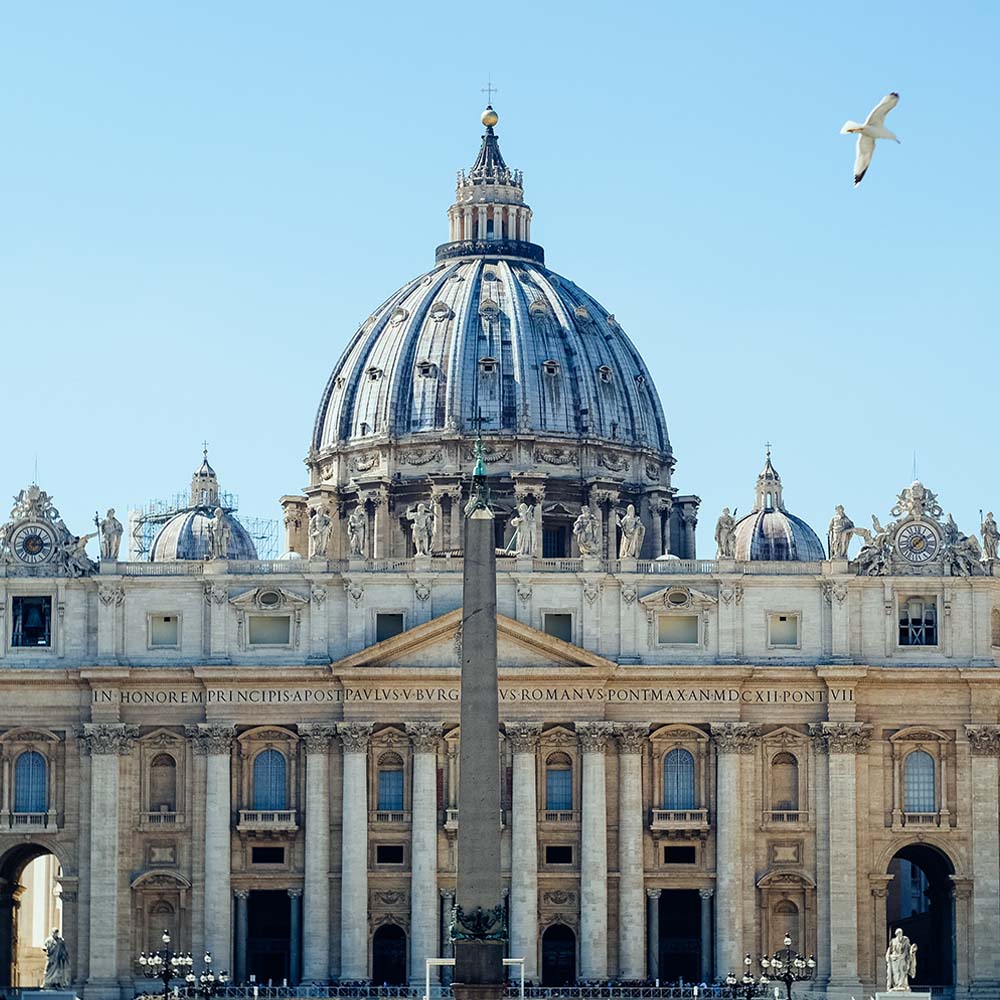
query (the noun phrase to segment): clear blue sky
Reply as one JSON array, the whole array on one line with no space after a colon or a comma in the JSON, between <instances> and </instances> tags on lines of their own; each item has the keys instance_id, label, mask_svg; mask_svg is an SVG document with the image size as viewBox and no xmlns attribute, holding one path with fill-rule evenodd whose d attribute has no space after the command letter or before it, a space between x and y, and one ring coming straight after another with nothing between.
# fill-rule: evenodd
<instances>
[{"instance_id":1,"label":"clear blue sky","mask_svg":"<svg viewBox=\"0 0 1000 1000\"><path fill-rule=\"evenodd\" d=\"M525 172L526 193L550 267L578 282L615 314L647 359L663 400L677 461L675 485L703 497L700 554L713 556L712 528L723 503L748 510L765 440L771 439L788 506L823 534L835 502L860 523L887 512L913 467L967 532L978 531L978 508L1000 507L997 434L998 61L1000 6L986 3L539 3L510 6L232 2L6 4L0 24L0 360L4 423L0 496L12 495L37 473L73 530L85 531L95 508L126 507L185 488L207 437L214 466L247 514L279 517L278 496L300 490L315 408L330 369L356 326L397 286L432 266L434 245L443 241L456 170L470 165L479 143L482 87L493 74L504 157ZM902 97L889 122L903 144L881 144L861 188L852 189L853 140L837 132L894 88Z\"/></svg>"}]
</instances>

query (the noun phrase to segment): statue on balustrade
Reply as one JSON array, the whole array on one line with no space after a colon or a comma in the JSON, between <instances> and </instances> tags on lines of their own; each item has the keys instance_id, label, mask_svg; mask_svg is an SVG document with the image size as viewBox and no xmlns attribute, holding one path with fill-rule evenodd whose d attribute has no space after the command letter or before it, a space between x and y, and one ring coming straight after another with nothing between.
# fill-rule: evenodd
<instances>
[{"instance_id":1,"label":"statue on balustrade","mask_svg":"<svg viewBox=\"0 0 1000 1000\"><path fill-rule=\"evenodd\" d=\"M983 559L988 561L997 559L998 547L998 543L1000 543L1000 531L994 519L994 513L988 512L981 526L982 537Z\"/></svg>"},{"instance_id":2,"label":"statue on balustrade","mask_svg":"<svg viewBox=\"0 0 1000 1000\"><path fill-rule=\"evenodd\" d=\"M426 556L431 554L436 519L433 512L426 503L420 502L415 507L408 510L405 516L411 523L411 527L415 553L419 556Z\"/></svg>"},{"instance_id":3,"label":"statue on balustrade","mask_svg":"<svg viewBox=\"0 0 1000 1000\"><path fill-rule=\"evenodd\" d=\"M843 505L836 505L835 513L828 526L828 553L830 559L844 560L848 558L848 549L850 541L855 531L855 525L845 513Z\"/></svg>"},{"instance_id":4,"label":"statue on balustrade","mask_svg":"<svg viewBox=\"0 0 1000 1000\"><path fill-rule=\"evenodd\" d=\"M70 961L66 942L61 936L58 928L53 928L51 934L43 943L43 949L46 954L46 963L42 985L42 989L65 989L70 985L71 981Z\"/></svg>"},{"instance_id":5,"label":"statue on balustrade","mask_svg":"<svg viewBox=\"0 0 1000 1000\"><path fill-rule=\"evenodd\" d=\"M232 533L232 529L227 515L221 507L216 507L208 525L209 545L209 559L227 559Z\"/></svg>"},{"instance_id":6,"label":"statue on balustrade","mask_svg":"<svg viewBox=\"0 0 1000 1000\"><path fill-rule=\"evenodd\" d=\"M645 527L633 504L628 504L624 515L619 511L616 515L616 522L621 531L619 554L619 559L638 559L640 554L645 532Z\"/></svg>"},{"instance_id":7,"label":"statue on balustrade","mask_svg":"<svg viewBox=\"0 0 1000 1000\"><path fill-rule=\"evenodd\" d=\"M910 992L910 979L916 976L916 959L917 945L910 942L901 928L897 928L894 935L890 940L885 954L887 981L887 991Z\"/></svg>"},{"instance_id":8,"label":"statue on balustrade","mask_svg":"<svg viewBox=\"0 0 1000 1000\"><path fill-rule=\"evenodd\" d=\"M509 547L519 556L533 557L535 553L535 508L522 501L518 506L516 515L510 519L510 524L516 530Z\"/></svg>"},{"instance_id":9,"label":"statue on balustrade","mask_svg":"<svg viewBox=\"0 0 1000 1000\"><path fill-rule=\"evenodd\" d=\"M573 532L577 540L578 548L581 556L589 557L598 556L600 547L599 530L599 523L597 518L587 505L583 505L578 516L573 525Z\"/></svg>"},{"instance_id":10,"label":"statue on balustrade","mask_svg":"<svg viewBox=\"0 0 1000 1000\"><path fill-rule=\"evenodd\" d=\"M347 527L350 557L355 558L365 558L366 540L368 526L367 519L367 514L363 505L359 503L351 512L347 520Z\"/></svg>"},{"instance_id":11,"label":"statue on balustrade","mask_svg":"<svg viewBox=\"0 0 1000 1000\"><path fill-rule=\"evenodd\" d=\"M309 516L309 558L322 559L327 558L329 541L331 532L332 523L325 506L319 506L311 509Z\"/></svg>"},{"instance_id":12,"label":"statue on balustrade","mask_svg":"<svg viewBox=\"0 0 1000 1000\"><path fill-rule=\"evenodd\" d=\"M724 507L716 525L715 538L717 545L717 559L733 559L735 554L735 530L736 520L728 507Z\"/></svg>"},{"instance_id":13,"label":"statue on balustrade","mask_svg":"<svg viewBox=\"0 0 1000 1000\"><path fill-rule=\"evenodd\" d=\"M101 555L102 561L117 561L119 553L121 539L123 534L123 527L120 521L116 518L114 508L107 510L106 517L100 521L95 513L95 518L101 537Z\"/></svg>"}]
</instances>

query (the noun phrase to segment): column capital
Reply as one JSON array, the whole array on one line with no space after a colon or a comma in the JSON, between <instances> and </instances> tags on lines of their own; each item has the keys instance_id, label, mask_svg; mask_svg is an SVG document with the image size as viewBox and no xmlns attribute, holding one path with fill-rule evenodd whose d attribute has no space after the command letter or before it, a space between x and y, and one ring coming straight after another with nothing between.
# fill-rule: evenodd
<instances>
[{"instance_id":1,"label":"column capital","mask_svg":"<svg viewBox=\"0 0 1000 1000\"><path fill-rule=\"evenodd\" d=\"M246 889L236 889L234 892L234 897L238 900L245 901L249 899L250 890Z\"/></svg>"},{"instance_id":2,"label":"column capital","mask_svg":"<svg viewBox=\"0 0 1000 1000\"><path fill-rule=\"evenodd\" d=\"M306 754L329 754L331 750L331 744L337 733L337 728L335 724L314 723L310 724L299 724L298 729Z\"/></svg>"},{"instance_id":3,"label":"column capital","mask_svg":"<svg viewBox=\"0 0 1000 1000\"><path fill-rule=\"evenodd\" d=\"M867 753L871 737L871 726L865 723L829 722L823 724L823 730L828 749L831 754L852 754Z\"/></svg>"},{"instance_id":4,"label":"column capital","mask_svg":"<svg viewBox=\"0 0 1000 1000\"><path fill-rule=\"evenodd\" d=\"M662 889L658 888L646 888L646 896L650 899L659 899L662 893Z\"/></svg>"},{"instance_id":5,"label":"column capital","mask_svg":"<svg viewBox=\"0 0 1000 1000\"><path fill-rule=\"evenodd\" d=\"M93 755L129 755L139 734L139 727L135 725L127 725L119 723L109 724L85 723L78 732L86 753Z\"/></svg>"},{"instance_id":6,"label":"column capital","mask_svg":"<svg viewBox=\"0 0 1000 1000\"><path fill-rule=\"evenodd\" d=\"M215 755L228 755L231 751L235 736L235 726L207 723L186 727L185 731L188 738L192 740L194 753L198 756Z\"/></svg>"},{"instance_id":7,"label":"column capital","mask_svg":"<svg viewBox=\"0 0 1000 1000\"><path fill-rule=\"evenodd\" d=\"M808 726L808 731L814 754L823 755L828 754L828 747L825 734L822 723L810 723Z\"/></svg>"},{"instance_id":8,"label":"column capital","mask_svg":"<svg viewBox=\"0 0 1000 1000\"><path fill-rule=\"evenodd\" d=\"M342 744L344 753L366 753L368 748L374 723L343 723L338 724L337 728Z\"/></svg>"},{"instance_id":9,"label":"column capital","mask_svg":"<svg viewBox=\"0 0 1000 1000\"><path fill-rule=\"evenodd\" d=\"M706 900L711 899L714 895L714 887L705 887L698 890L699 896L702 900Z\"/></svg>"},{"instance_id":10,"label":"column capital","mask_svg":"<svg viewBox=\"0 0 1000 1000\"><path fill-rule=\"evenodd\" d=\"M1000 726L994 725L966 725L965 728L967 737L969 741L971 754L975 756L1000 756Z\"/></svg>"},{"instance_id":11,"label":"column capital","mask_svg":"<svg viewBox=\"0 0 1000 1000\"><path fill-rule=\"evenodd\" d=\"M578 722L575 727L581 750L585 753L603 753L606 747L608 739L612 734L613 724L606 722Z\"/></svg>"},{"instance_id":12,"label":"column capital","mask_svg":"<svg viewBox=\"0 0 1000 1000\"><path fill-rule=\"evenodd\" d=\"M456 892L455 888L439 888L439 894L442 900L454 899Z\"/></svg>"},{"instance_id":13,"label":"column capital","mask_svg":"<svg viewBox=\"0 0 1000 1000\"><path fill-rule=\"evenodd\" d=\"M302 897L303 893L303 888L287 888L287 893L290 898L298 898Z\"/></svg>"},{"instance_id":14,"label":"column capital","mask_svg":"<svg viewBox=\"0 0 1000 1000\"><path fill-rule=\"evenodd\" d=\"M711 723L711 733L718 754L740 754L747 755L753 753L761 733L761 727L757 724L738 722L725 722L721 723Z\"/></svg>"},{"instance_id":15,"label":"column capital","mask_svg":"<svg viewBox=\"0 0 1000 1000\"><path fill-rule=\"evenodd\" d=\"M542 723L514 721L504 723L506 737L512 748L513 753L535 753L539 744L542 728Z\"/></svg>"},{"instance_id":16,"label":"column capital","mask_svg":"<svg viewBox=\"0 0 1000 1000\"><path fill-rule=\"evenodd\" d=\"M435 753L441 736L441 723L421 722L406 723L405 728L411 742L413 753Z\"/></svg>"},{"instance_id":17,"label":"column capital","mask_svg":"<svg viewBox=\"0 0 1000 1000\"><path fill-rule=\"evenodd\" d=\"M614 734L617 738L620 754L641 754L644 748L648 737L649 724L639 723L619 723L614 725Z\"/></svg>"}]
</instances>

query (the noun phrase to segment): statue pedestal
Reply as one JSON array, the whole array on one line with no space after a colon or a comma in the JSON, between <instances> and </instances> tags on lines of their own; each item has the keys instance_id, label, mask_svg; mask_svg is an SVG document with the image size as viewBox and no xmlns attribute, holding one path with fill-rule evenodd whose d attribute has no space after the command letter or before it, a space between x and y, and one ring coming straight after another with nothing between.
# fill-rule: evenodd
<instances>
[{"instance_id":1,"label":"statue pedestal","mask_svg":"<svg viewBox=\"0 0 1000 1000\"><path fill-rule=\"evenodd\" d=\"M584 556L581 558L582 568L582 572L600 572L602 568L600 558L596 556Z\"/></svg>"},{"instance_id":2,"label":"statue pedestal","mask_svg":"<svg viewBox=\"0 0 1000 1000\"><path fill-rule=\"evenodd\" d=\"M365 571L365 558L353 556L349 559L348 566L349 572L355 573Z\"/></svg>"},{"instance_id":3,"label":"statue pedestal","mask_svg":"<svg viewBox=\"0 0 1000 1000\"><path fill-rule=\"evenodd\" d=\"M430 572L432 563L431 564L431 555L415 555L413 558L413 565L414 571L421 572Z\"/></svg>"},{"instance_id":4,"label":"statue pedestal","mask_svg":"<svg viewBox=\"0 0 1000 1000\"><path fill-rule=\"evenodd\" d=\"M875 1000L931 1000L931 992L905 991L881 991L875 993Z\"/></svg>"},{"instance_id":5,"label":"statue pedestal","mask_svg":"<svg viewBox=\"0 0 1000 1000\"><path fill-rule=\"evenodd\" d=\"M622 558L620 561L620 573L637 573L637 560L633 558Z\"/></svg>"}]
</instances>

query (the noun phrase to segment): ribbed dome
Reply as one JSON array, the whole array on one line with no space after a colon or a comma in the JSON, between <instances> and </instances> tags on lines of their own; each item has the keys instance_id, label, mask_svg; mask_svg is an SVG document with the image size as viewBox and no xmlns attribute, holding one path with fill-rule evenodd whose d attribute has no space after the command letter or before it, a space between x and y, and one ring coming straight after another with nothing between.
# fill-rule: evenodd
<instances>
[{"instance_id":1,"label":"ribbed dome","mask_svg":"<svg viewBox=\"0 0 1000 1000\"><path fill-rule=\"evenodd\" d=\"M150 552L150 561L157 562L188 560L203 560L210 555L209 526L212 511L202 508L181 511L164 524L156 536ZM258 558L255 546L249 534L235 517L228 516L231 532L227 558L235 560L254 560Z\"/></svg>"},{"instance_id":2,"label":"ribbed dome","mask_svg":"<svg viewBox=\"0 0 1000 1000\"><path fill-rule=\"evenodd\" d=\"M527 259L487 255L447 261L398 289L369 319L355 335L330 378L317 415L313 445L319 451L377 436L399 437L438 431L473 432L475 414L482 413L483 433L542 434L611 441L670 453L669 439L661 406L646 365L617 322L597 301L572 282Z\"/></svg>"},{"instance_id":3,"label":"ribbed dome","mask_svg":"<svg viewBox=\"0 0 1000 1000\"><path fill-rule=\"evenodd\" d=\"M824 547L809 524L784 509L782 481L772 463L768 451L765 467L757 478L754 509L736 523L734 552L736 560L821 561L826 558Z\"/></svg>"}]
</instances>

